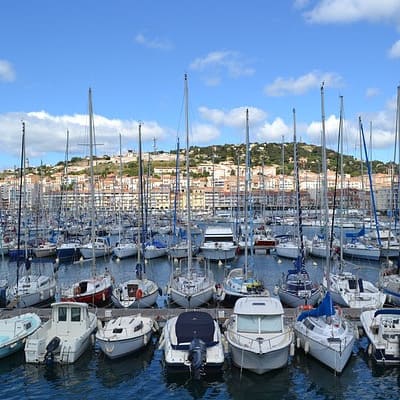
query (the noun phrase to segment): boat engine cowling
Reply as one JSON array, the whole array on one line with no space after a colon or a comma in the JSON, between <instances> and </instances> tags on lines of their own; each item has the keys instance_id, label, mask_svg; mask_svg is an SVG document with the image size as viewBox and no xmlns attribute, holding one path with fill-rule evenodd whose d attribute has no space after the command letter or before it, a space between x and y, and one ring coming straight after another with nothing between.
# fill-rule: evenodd
<instances>
[{"instance_id":1,"label":"boat engine cowling","mask_svg":"<svg viewBox=\"0 0 400 400\"><path fill-rule=\"evenodd\" d=\"M60 344L61 341L59 337L56 336L47 344L46 349L46 353L44 357L44 360L45 364L49 365L53 363L54 361L54 353L58 348Z\"/></svg>"},{"instance_id":2,"label":"boat engine cowling","mask_svg":"<svg viewBox=\"0 0 400 400\"><path fill-rule=\"evenodd\" d=\"M202 340L198 338L194 338L191 342L189 348L189 354L188 358L190 362L190 366L192 371L193 371L193 375L195 379L200 379L203 374L204 376L204 368L206 364L207 354L207 349L206 344Z\"/></svg>"}]
</instances>

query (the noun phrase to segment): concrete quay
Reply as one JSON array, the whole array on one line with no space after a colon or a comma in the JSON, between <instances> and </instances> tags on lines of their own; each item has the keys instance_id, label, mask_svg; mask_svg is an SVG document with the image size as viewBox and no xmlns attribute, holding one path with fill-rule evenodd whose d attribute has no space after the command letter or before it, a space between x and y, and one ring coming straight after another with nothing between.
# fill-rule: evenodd
<instances>
[{"instance_id":1,"label":"concrete quay","mask_svg":"<svg viewBox=\"0 0 400 400\"><path fill-rule=\"evenodd\" d=\"M153 318L162 326L167 320L185 311L189 311L189 309L177 308L150 308L132 309L110 308L90 308L88 309L95 313L100 320L104 321L121 316L127 316L139 314ZM51 314L51 308L38 308L33 307L29 308L4 308L0 309L0 319L7 318L29 312L36 313L44 321L49 319ZM233 311L233 308L197 308L198 311L203 311L208 313L222 325L228 317L229 318ZM362 309L341 308L344 317L351 321L358 323ZM299 313L299 309L289 308L284 309L286 319L289 323L294 322Z\"/></svg>"}]
</instances>

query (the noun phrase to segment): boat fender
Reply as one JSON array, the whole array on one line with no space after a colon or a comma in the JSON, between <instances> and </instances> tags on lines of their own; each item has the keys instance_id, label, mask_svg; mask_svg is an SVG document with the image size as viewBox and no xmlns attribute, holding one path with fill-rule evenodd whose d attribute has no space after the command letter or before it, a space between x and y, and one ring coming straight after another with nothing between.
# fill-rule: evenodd
<instances>
[{"instance_id":1,"label":"boat fender","mask_svg":"<svg viewBox=\"0 0 400 400\"><path fill-rule=\"evenodd\" d=\"M299 349L301 345L301 341L299 337L297 337L296 342L297 349L298 347Z\"/></svg>"},{"instance_id":2,"label":"boat fender","mask_svg":"<svg viewBox=\"0 0 400 400\"><path fill-rule=\"evenodd\" d=\"M143 336L143 343L145 347L148 343L148 338L146 334Z\"/></svg>"},{"instance_id":3,"label":"boat fender","mask_svg":"<svg viewBox=\"0 0 400 400\"><path fill-rule=\"evenodd\" d=\"M304 345L304 351L307 355L308 354L310 347L310 345L308 341L306 341Z\"/></svg>"},{"instance_id":4,"label":"boat fender","mask_svg":"<svg viewBox=\"0 0 400 400\"><path fill-rule=\"evenodd\" d=\"M143 293L141 289L139 287L136 292L136 296L135 294L136 299L138 299L138 300L142 298L143 297Z\"/></svg>"},{"instance_id":5,"label":"boat fender","mask_svg":"<svg viewBox=\"0 0 400 400\"><path fill-rule=\"evenodd\" d=\"M102 300L104 303L105 299L105 294L103 291L102 296Z\"/></svg>"},{"instance_id":6,"label":"boat fender","mask_svg":"<svg viewBox=\"0 0 400 400\"><path fill-rule=\"evenodd\" d=\"M97 319L97 329L100 330L103 328L103 323L101 319Z\"/></svg>"},{"instance_id":7,"label":"boat fender","mask_svg":"<svg viewBox=\"0 0 400 400\"><path fill-rule=\"evenodd\" d=\"M164 348L165 341L164 332L165 331L163 331L160 337L158 349L160 350Z\"/></svg>"},{"instance_id":8,"label":"boat fender","mask_svg":"<svg viewBox=\"0 0 400 400\"><path fill-rule=\"evenodd\" d=\"M293 341L290 345L290 356L293 357L295 353L295 346Z\"/></svg>"},{"instance_id":9,"label":"boat fender","mask_svg":"<svg viewBox=\"0 0 400 400\"><path fill-rule=\"evenodd\" d=\"M40 300L44 300L44 293L42 290L40 293Z\"/></svg>"},{"instance_id":10,"label":"boat fender","mask_svg":"<svg viewBox=\"0 0 400 400\"><path fill-rule=\"evenodd\" d=\"M157 321L154 320L153 322L152 329L154 333L160 332L159 331L159 323L158 325Z\"/></svg>"},{"instance_id":11,"label":"boat fender","mask_svg":"<svg viewBox=\"0 0 400 400\"><path fill-rule=\"evenodd\" d=\"M373 347L372 344L369 344L368 349L368 355L371 356L373 351Z\"/></svg>"}]
</instances>

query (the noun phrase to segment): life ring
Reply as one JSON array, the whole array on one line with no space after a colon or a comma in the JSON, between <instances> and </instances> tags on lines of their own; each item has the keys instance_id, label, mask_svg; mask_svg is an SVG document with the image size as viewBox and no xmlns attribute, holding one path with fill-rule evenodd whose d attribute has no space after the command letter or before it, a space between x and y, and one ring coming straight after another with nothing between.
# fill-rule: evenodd
<instances>
[{"instance_id":1,"label":"life ring","mask_svg":"<svg viewBox=\"0 0 400 400\"><path fill-rule=\"evenodd\" d=\"M136 291L136 296L135 294L136 299L141 299L143 295L143 293L141 289L139 287Z\"/></svg>"}]
</instances>

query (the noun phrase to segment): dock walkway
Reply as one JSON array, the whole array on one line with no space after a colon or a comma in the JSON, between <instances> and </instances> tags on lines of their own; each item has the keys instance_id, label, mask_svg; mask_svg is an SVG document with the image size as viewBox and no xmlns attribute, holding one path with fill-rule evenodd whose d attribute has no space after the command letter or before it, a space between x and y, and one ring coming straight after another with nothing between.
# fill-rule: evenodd
<instances>
[{"instance_id":1,"label":"dock walkway","mask_svg":"<svg viewBox=\"0 0 400 400\"><path fill-rule=\"evenodd\" d=\"M100 320L104 321L121 316L126 316L140 314L154 319L161 325L170 318L171 318L189 309L177 308L147 308L133 309L111 308L89 308L94 312ZM51 308L38 308L32 307L30 308L4 308L0 309L0 319L12 317L23 313L32 312L38 314L42 320L49 320L51 313ZM222 323L229 318L233 311L233 308L198 308L195 310L207 312L220 323ZM343 308L342 311L344 316L351 321L359 321L360 314L362 310L358 309ZM286 321L294 322L299 312L297 309L289 308L284 309Z\"/></svg>"}]
</instances>

